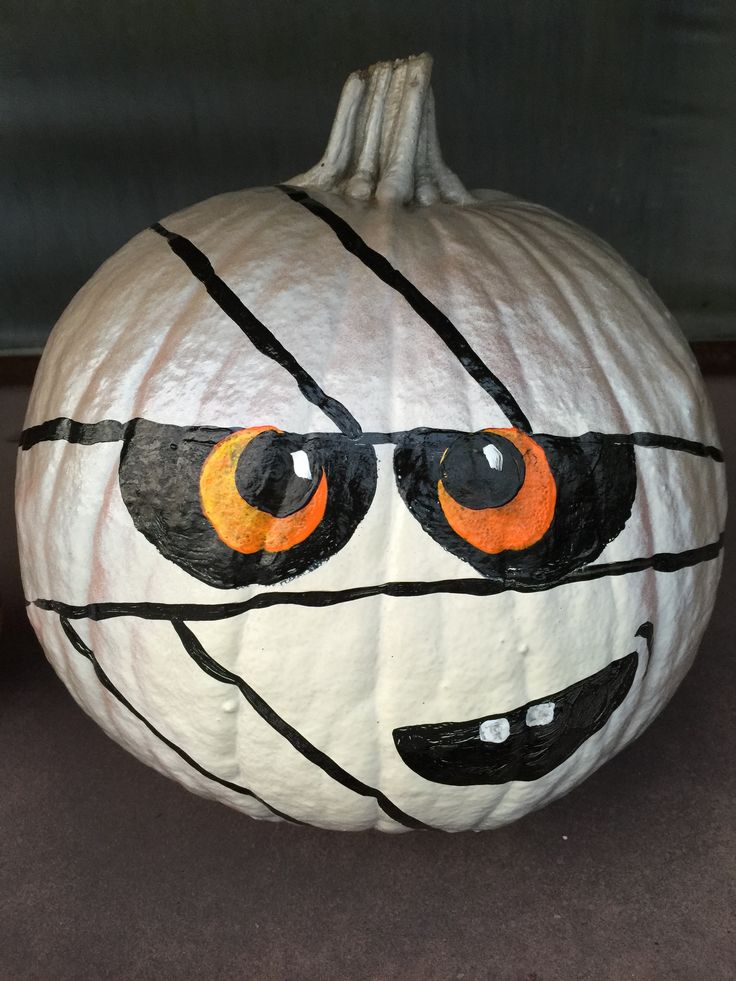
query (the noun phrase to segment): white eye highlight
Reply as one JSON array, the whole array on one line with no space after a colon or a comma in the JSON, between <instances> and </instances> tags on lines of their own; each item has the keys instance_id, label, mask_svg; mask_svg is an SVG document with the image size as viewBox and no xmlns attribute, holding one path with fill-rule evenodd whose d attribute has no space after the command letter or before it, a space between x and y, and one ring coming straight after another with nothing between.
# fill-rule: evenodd
<instances>
[{"instance_id":1,"label":"white eye highlight","mask_svg":"<svg viewBox=\"0 0 736 981\"><path fill-rule=\"evenodd\" d=\"M293 463L294 472L296 476L306 479L311 479L312 475L308 456L305 451L301 449L291 452Z\"/></svg>"},{"instance_id":2,"label":"white eye highlight","mask_svg":"<svg viewBox=\"0 0 736 981\"><path fill-rule=\"evenodd\" d=\"M487 443L483 449L483 453L491 469L499 471L503 470L504 460L503 455L497 447L491 443Z\"/></svg>"},{"instance_id":3,"label":"white eye highlight","mask_svg":"<svg viewBox=\"0 0 736 981\"><path fill-rule=\"evenodd\" d=\"M555 702L546 702L530 706L527 710L525 722L527 726L535 726L546 725L552 722L554 718Z\"/></svg>"},{"instance_id":4,"label":"white eye highlight","mask_svg":"<svg viewBox=\"0 0 736 981\"><path fill-rule=\"evenodd\" d=\"M479 726L479 737L483 742L502 743L508 738L510 731L510 724L506 718L484 720Z\"/></svg>"}]
</instances>

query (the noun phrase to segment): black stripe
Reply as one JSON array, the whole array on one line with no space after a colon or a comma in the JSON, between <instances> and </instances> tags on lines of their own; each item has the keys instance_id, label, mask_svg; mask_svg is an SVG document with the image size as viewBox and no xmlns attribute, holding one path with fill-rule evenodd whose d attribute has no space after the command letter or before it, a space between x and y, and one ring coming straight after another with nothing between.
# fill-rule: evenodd
<instances>
[{"instance_id":1,"label":"black stripe","mask_svg":"<svg viewBox=\"0 0 736 981\"><path fill-rule=\"evenodd\" d=\"M673 436L647 432L638 432L627 434L604 433L592 431L576 437L561 437L567 439L573 439L580 443L599 443L603 442L616 444L631 445L644 448L657 448L688 453L699 457L710 458L717 462L724 462L724 456L722 450L716 446ZM545 437L551 439L559 439L559 436L543 433L533 433L534 437ZM362 442L370 434L365 434L361 438Z\"/></svg>"},{"instance_id":2,"label":"black stripe","mask_svg":"<svg viewBox=\"0 0 736 981\"><path fill-rule=\"evenodd\" d=\"M114 420L105 420L94 423L82 423L63 417L47 421L41 424L30 427L22 433L20 445L21 449L27 450L41 441L48 441L65 440L70 443L77 443L87 445L103 442L114 442L122 440L125 436L126 430L129 423L121 423Z\"/></svg>"},{"instance_id":3,"label":"black stripe","mask_svg":"<svg viewBox=\"0 0 736 981\"><path fill-rule=\"evenodd\" d=\"M20 447L25 451L40 442L60 440L87 445L124 440L129 427L133 427L137 420L122 423L112 420L105 420L94 423L81 423L68 418L58 418L26 429L21 436ZM715 446L672 436L643 432L628 434L612 434L597 432L589 432L577 437L569 437L581 442L590 441L600 442L605 441L648 448L658 448L689 453L701 457L708 457L718 462L724 462L723 450ZM385 433L375 432L362 433L355 438L357 443L367 445L393 444L411 437L416 432L418 438L423 438L429 430L420 429ZM189 426L190 430L205 430L209 431L210 427ZM308 433L305 437L331 435L323 433ZM463 435L461 431L447 430L448 433ZM557 437L537 433L532 435L553 438ZM232 432L236 431L238 427L229 427Z\"/></svg>"},{"instance_id":4,"label":"black stripe","mask_svg":"<svg viewBox=\"0 0 736 981\"><path fill-rule=\"evenodd\" d=\"M513 426L526 432L531 432L530 423L507 388L491 371L453 323L401 273L382 255L368 246L350 225L328 208L308 195L304 190L286 185L277 185L286 195L326 223L330 227L346 250L355 256L381 280L402 295L412 308L435 332L461 363L463 367L499 406Z\"/></svg>"},{"instance_id":5,"label":"black stripe","mask_svg":"<svg viewBox=\"0 0 736 981\"><path fill-rule=\"evenodd\" d=\"M602 437L617 443L628 444L643 447L661 448L684 452L703 457L709 457L718 462L724 462L724 456L722 450L715 446L671 436L642 432L628 434L606 435Z\"/></svg>"},{"instance_id":6,"label":"black stripe","mask_svg":"<svg viewBox=\"0 0 736 981\"><path fill-rule=\"evenodd\" d=\"M717 558L723 548L724 534L722 533L716 541L700 547L675 553L658 553L651 556L616 562L589 565L566 577L562 582L580 582L613 576L625 575L651 569L657 572L672 573Z\"/></svg>"},{"instance_id":7,"label":"black stripe","mask_svg":"<svg viewBox=\"0 0 736 981\"><path fill-rule=\"evenodd\" d=\"M219 777L204 768L187 753L160 732L139 712L117 688L105 672L92 651L84 642L65 617L60 616L61 626L75 650L91 662L96 675L103 687L109 692L156 737L201 775L222 786L240 794L251 797L260 803L277 816L292 823L301 824L305 823L286 814L269 804L250 789Z\"/></svg>"},{"instance_id":8,"label":"black stripe","mask_svg":"<svg viewBox=\"0 0 736 981\"><path fill-rule=\"evenodd\" d=\"M373 798L389 817L407 827L427 829L427 825L405 813L380 791L367 785L346 771L327 755L316 747L272 709L270 705L243 679L221 665L208 654L192 631L181 621L173 619L172 623L186 651L201 670L222 683L235 686L261 718L285 739L304 757L341 785L359 795Z\"/></svg>"},{"instance_id":9,"label":"black stripe","mask_svg":"<svg viewBox=\"0 0 736 981\"><path fill-rule=\"evenodd\" d=\"M257 350L283 367L292 375L304 397L311 403L320 408L345 435L354 438L362 432L361 427L346 407L326 394L311 376L284 347L273 334L244 304L225 282L217 276L208 258L189 240L164 228L160 223L155 223L151 229L166 238L171 249L187 266L192 273L205 287L208 293L221 309L245 334Z\"/></svg>"},{"instance_id":10,"label":"black stripe","mask_svg":"<svg viewBox=\"0 0 736 981\"><path fill-rule=\"evenodd\" d=\"M658 572L670 573L716 558L722 550L724 535L708 545L675 553L658 553L652 556L586 566L553 583L543 584L502 583L479 578L432 581L401 581L332 591L276 592L260 593L247 600L220 604L171 604L147 602L107 602L76 606L53 600L38 598L31 603L41 609L54 612L72 619L88 618L97 621L124 616L155 620L210 621L234 617L255 609L260 610L282 605L294 605L316 608L327 607L380 595L404 598L442 593L471 595L481 597L496 595L509 591L527 593L545 591L563 585L634 573L651 569Z\"/></svg>"},{"instance_id":11,"label":"black stripe","mask_svg":"<svg viewBox=\"0 0 736 981\"><path fill-rule=\"evenodd\" d=\"M532 433L533 438L542 437L553 439L571 439L581 443L590 442L610 442L616 444L632 445L647 448L657 448L688 453L696 456L712 458L715 462L724 462L723 450L716 446L678 437L647 432L639 432L628 434L614 434L599 432L588 432L579 436L567 437L544 433ZM418 429L392 432L367 432L358 437L358 443L371 445L393 444L409 439L416 433L418 439L424 438L427 434L438 430ZM458 430L441 430L452 435L465 435L465 432Z\"/></svg>"}]
</instances>

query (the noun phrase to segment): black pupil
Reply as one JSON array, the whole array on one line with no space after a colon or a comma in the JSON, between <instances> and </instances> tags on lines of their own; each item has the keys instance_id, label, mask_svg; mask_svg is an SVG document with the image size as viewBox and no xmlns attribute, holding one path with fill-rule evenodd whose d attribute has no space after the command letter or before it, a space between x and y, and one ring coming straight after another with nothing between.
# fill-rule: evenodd
<instances>
[{"instance_id":1,"label":"black pupil","mask_svg":"<svg viewBox=\"0 0 736 981\"><path fill-rule=\"evenodd\" d=\"M514 498L523 485L525 474L524 460L518 449L508 440L496 434L479 432L460 436L450 446L443 457L440 467L443 486L456 502L470 509L479 509L500 507Z\"/></svg>"},{"instance_id":2,"label":"black pupil","mask_svg":"<svg viewBox=\"0 0 736 981\"><path fill-rule=\"evenodd\" d=\"M317 486L321 472L310 457L303 440L298 437L267 431L256 436L246 447L240 457L236 470L235 481L239 494L249 504L276 517L285 517L302 509L308 502ZM296 468L302 473L309 472L309 477L298 475Z\"/></svg>"}]
</instances>

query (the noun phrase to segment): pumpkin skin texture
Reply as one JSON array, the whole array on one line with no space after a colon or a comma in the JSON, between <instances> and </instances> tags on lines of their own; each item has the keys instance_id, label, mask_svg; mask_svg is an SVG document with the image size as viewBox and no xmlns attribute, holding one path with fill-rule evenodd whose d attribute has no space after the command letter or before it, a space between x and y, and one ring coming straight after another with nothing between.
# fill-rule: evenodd
<instances>
[{"instance_id":1,"label":"pumpkin skin texture","mask_svg":"<svg viewBox=\"0 0 736 981\"><path fill-rule=\"evenodd\" d=\"M171 216L122 247L75 297L51 335L34 385L18 467L17 510L23 578L30 619L53 667L85 711L136 757L199 793L266 820L290 819L329 829L491 829L563 795L636 737L666 704L692 662L714 602L727 497L715 425L694 358L673 319L641 278L600 240L542 207L497 194L464 195L446 176L432 201L404 204L302 181L221 195ZM495 400L450 345L406 297L405 280L452 324L501 386ZM335 216L401 277L380 276L323 217ZM252 316L244 329L229 294L217 287L198 255ZM328 400L284 366L283 349Z\"/></svg>"}]
</instances>

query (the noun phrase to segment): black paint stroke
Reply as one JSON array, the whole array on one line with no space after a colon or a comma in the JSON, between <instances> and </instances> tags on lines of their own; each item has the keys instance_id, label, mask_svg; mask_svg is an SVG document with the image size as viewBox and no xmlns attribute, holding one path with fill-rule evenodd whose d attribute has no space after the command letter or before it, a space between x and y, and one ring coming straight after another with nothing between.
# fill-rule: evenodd
<instances>
[{"instance_id":1,"label":"black paint stroke","mask_svg":"<svg viewBox=\"0 0 736 981\"><path fill-rule=\"evenodd\" d=\"M447 722L402 726L393 731L394 744L403 762L418 775L432 782L455 786L498 785L514 781L531 782L545 776L572 756L587 740L604 726L629 693L637 670L639 654L635 651L561 691L532 700L514 709L461 722ZM480 723L504 718L509 724L509 734L502 743L484 742L480 737ZM525 721L528 708L550 702L554 703L554 714L550 723L528 726Z\"/></svg>"},{"instance_id":2,"label":"black paint stroke","mask_svg":"<svg viewBox=\"0 0 736 981\"><path fill-rule=\"evenodd\" d=\"M204 286L208 293L221 309L245 334L257 350L287 370L295 380L303 396L312 404L321 409L345 436L356 437L362 432L360 425L344 405L326 394L311 375L307 372L264 324L252 313L232 290L215 272L208 258L188 239L165 228L158 222L150 228L166 239L172 251L182 260L192 273Z\"/></svg>"},{"instance_id":3,"label":"black paint stroke","mask_svg":"<svg viewBox=\"0 0 736 981\"><path fill-rule=\"evenodd\" d=\"M391 818L406 827L426 830L429 826L405 813L380 791L364 783L345 770L330 757L311 743L275 711L243 678L227 669L212 658L192 631L180 620L173 619L172 623L187 653L202 671L220 682L236 687L256 713L306 759L342 786L361 796L373 798L384 812Z\"/></svg>"},{"instance_id":4,"label":"black paint stroke","mask_svg":"<svg viewBox=\"0 0 736 981\"><path fill-rule=\"evenodd\" d=\"M301 189L285 185L277 185L287 196L327 224L335 234L343 247L358 259L382 281L401 295L411 307L439 337L458 360L466 371L498 405L514 427L529 433L532 426L509 390L481 359L460 331L448 317L382 255L370 247L347 222Z\"/></svg>"},{"instance_id":5,"label":"black paint stroke","mask_svg":"<svg viewBox=\"0 0 736 981\"><path fill-rule=\"evenodd\" d=\"M132 423L123 423L113 420L104 420L93 423L82 423L66 417L60 417L25 429L21 435L20 448L26 450L41 442L63 440L71 443L89 445L106 442L116 442L124 439L127 429Z\"/></svg>"},{"instance_id":6,"label":"black paint stroke","mask_svg":"<svg viewBox=\"0 0 736 981\"><path fill-rule=\"evenodd\" d=\"M84 642L65 617L60 615L60 621L63 631L76 651L91 662L95 673L101 685L156 737L199 774L216 783L239 794L253 798L281 819L300 825L306 823L288 815L269 804L252 790L217 776L204 768L185 751L164 735L146 718L136 709L114 684L104 670L93 652Z\"/></svg>"},{"instance_id":7,"label":"black paint stroke","mask_svg":"<svg viewBox=\"0 0 736 981\"><path fill-rule=\"evenodd\" d=\"M93 423L82 423L66 417L60 417L28 428L22 432L20 449L27 450L41 442L60 440L87 445L124 440L129 427L143 420L134 419L125 423L112 420L105 420ZM610 434L598 432L589 432L577 437L570 437L582 441L610 441L620 444L628 444L645 448L661 448L711 458L717 462L724 462L723 450L715 446L677 437L647 432L639 432L628 434ZM391 445L411 437L413 433L426 432L425 428L390 432L367 432L351 438L357 443L363 445ZM457 436L468 435L460 430L447 430ZM323 433L307 433L304 437L332 435ZM235 432L242 426L226 427L224 431ZM206 430L213 428L200 426L188 428Z\"/></svg>"},{"instance_id":8,"label":"black paint stroke","mask_svg":"<svg viewBox=\"0 0 736 981\"><path fill-rule=\"evenodd\" d=\"M717 462L724 462L724 456L722 450L715 446L677 437L647 432L637 432L629 434L610 434L598 432L590 432L574 438L581 442L592 441L609 441L618 445L629 445L647 448L659 448L687 453L697 456L710 458Z\"/></svg>"},{"instance_id":9,"label":"black paint stroke","mask_svg":"<svg viewBox=\"0 0 736 981\"><path fill-rule=\"evenodd\" d=\"M88 618L96 621L125 616L154 620L211 621L234 617L255 609L260 610L283 605L295 605L314 608L324 608L379 595L401 598L423 596L443 593L486 597L506 592L535 593L569 584L634 573L651 569L658 572L671 573L717 558L723 547L723 533L718 540L707 545L675 553L658 553L651 556L585 566L555 583L546 585L520 584L507 585L481 578L428 581L401 581L335 590L316 590L300 592L278 591L258 594L245 601L216 604L174 604L147 602L107 602L77 605L39 598L29 602L41 609L58 613L70 619Z\"/></svg>"}]
</instances>

